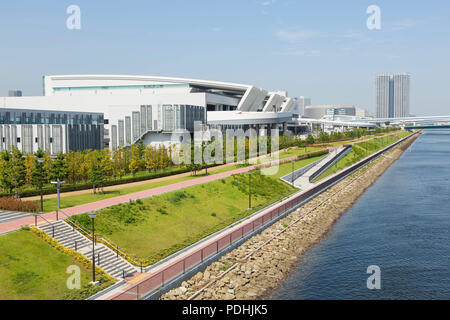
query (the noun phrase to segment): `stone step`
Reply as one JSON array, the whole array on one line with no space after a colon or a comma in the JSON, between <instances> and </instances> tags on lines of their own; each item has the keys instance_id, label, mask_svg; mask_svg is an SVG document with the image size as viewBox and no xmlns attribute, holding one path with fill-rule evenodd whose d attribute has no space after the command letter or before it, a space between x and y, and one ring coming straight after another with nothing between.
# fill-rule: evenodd
<instances>
[{"instance_id":1,"label":"stone step","mask_svg":"<svg viewBox=\"0 0 450 320\"><path fill-rule=\"evenodd\" d=\"M64 235L73 234L79 234L79 233L75 231L57 228L55 228L54 233L54 237L56 238ZM45 232L52 236L53 234L53 229L51 228Z\"/></svg>"},{"instance_id":2,"label":"stone step","mask_svg":"<svg viewBox=\"0 0 450 320\"><path fill-rule=\"evenodd\" d=\"M85 238L78 235L75 236L70 238L66 238L62 240L58 240L59 243L65 246L68 245L74 244L75 242L76 240L78 245L85 243L90 244L92 242L85 240Z\"/></svg>"},{"instance_id":3,"label":"stone step","mask_svg":"<svg viewBox=\"0 0 450 320\"><path fill-rule=\"evenodd\" d=\"M75 241L77 241L77 252L84 248L86 249L81 251L82 253L87 259L92 260L92 241L76 230L74 231L72 226L61 220L60 221L50 224L43 225L38 228L45 232L51 237L53 234L53 228L54 230L54 239L59 243L67 248L75 249ZM117 257L116 252L108 248L104 245L100 243L97 243L95 249L95 259L97 260L100 253L100 264L95 263L112 277L120 279L123 275L123 271L125 270L126 275L135 273L136 269L127 261L121 257Z\"/></svg>"},{"instance_id":4,"label":"stone step","mask_svg":"<svg viewBox=\"0 0 450 320\"><path fill-rule=\"evenodd\" d=\"M0 211L0 223L4 223L7 222L24 218L31 216L30 214L17 212L4 211Z\"/></svg>"}]
</instances>

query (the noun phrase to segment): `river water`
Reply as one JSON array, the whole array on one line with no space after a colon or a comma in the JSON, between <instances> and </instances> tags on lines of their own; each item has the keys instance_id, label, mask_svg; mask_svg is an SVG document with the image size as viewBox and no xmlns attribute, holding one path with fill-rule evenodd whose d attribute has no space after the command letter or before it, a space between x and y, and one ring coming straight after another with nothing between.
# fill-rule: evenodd
<instances>
[{"instance_id":1,"label":"river water","mask_svg":"<svg viewBox=\"0 0 450 320\"><path fill-rule=\"evenodd\" d=\"M270 299L450 299L450 130L428 130L412 146L411 150L406 151L359 199L356 204L341 217L323 240L306 253L297 267L288 277L278 290L271 294ZM380 267L380 277L381 289L368 290L367 285L368 274L367 268L374 265Z\"/></svg>"}]
</instances>

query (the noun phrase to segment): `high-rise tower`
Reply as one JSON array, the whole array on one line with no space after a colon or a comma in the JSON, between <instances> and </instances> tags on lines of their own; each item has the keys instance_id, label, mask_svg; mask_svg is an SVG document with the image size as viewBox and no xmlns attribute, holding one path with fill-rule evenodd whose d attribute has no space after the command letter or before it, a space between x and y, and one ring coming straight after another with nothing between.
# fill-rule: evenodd
<instances>
[{"instance_id":1,"label":"high-rise tower","mask_svg":"<svg viewBox=\"0 0 450 320\"><path fill-rule=\"evenodd\" d=\"M375 77L375 105L377 118L409 117L410 113L410 74L395 74L393 75L380 75Z\"/></svg>"}]
</instances>

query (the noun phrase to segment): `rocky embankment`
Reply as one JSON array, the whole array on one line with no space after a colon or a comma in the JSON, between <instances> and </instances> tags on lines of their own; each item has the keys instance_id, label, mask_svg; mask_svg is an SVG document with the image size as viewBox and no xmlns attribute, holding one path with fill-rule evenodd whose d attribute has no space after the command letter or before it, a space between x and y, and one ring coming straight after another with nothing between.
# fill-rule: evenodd
<instances>
[{"instance_id":1,"label":"rocky embankment","mask_svg":"<svg viewBox=\"0 0 450 320\"><path fill-rule=\"evenodd\" d=\"M289 215L250 239L206 268L205 272L199 272L189 280L182 283L181 287L176 288L163 295L161 299L187 299L191 298L202 300L260 299L279 286L291 269L300 262L302 254L312 246L323 238L337 219L352 206L355 202L376 180L409 146L418 137L416 135L342 181Z\"/></svg>"}]
</instances>

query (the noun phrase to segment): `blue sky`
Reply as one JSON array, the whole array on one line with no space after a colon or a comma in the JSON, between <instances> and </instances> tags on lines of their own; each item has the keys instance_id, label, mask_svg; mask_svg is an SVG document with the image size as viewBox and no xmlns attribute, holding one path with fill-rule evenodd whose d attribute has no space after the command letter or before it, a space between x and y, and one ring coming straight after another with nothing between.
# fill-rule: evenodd
<instances>
[{"instance_id":1,"label":"blue sky","mask_svg":"<svg viewBox=\"0 0 450 320\"><path fill-rule=\"evenodd\" d=\"M6 95L8 89L22 89L25 95L42 95L41 75L89 73L114 74L141 74L199 78L253 84L269 90L287 89L291 96L309 96L314 104L353 104L373 111L373 78L378 73L411 72L411 113L418 115L450 115L450 36L450 2L446 0L421 1L391 0L382 1L348 0L344 1L328 0L304 1L284 0L215 0L203 1L169 0L159 1L47 0L7 0L0 3L0 96ZM68 30L66 8L73 3L81 8L81 30ZM381 30L368 30L366 8L374 4L381 7Z\"/></svg>"}]
</instances>

